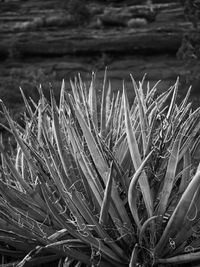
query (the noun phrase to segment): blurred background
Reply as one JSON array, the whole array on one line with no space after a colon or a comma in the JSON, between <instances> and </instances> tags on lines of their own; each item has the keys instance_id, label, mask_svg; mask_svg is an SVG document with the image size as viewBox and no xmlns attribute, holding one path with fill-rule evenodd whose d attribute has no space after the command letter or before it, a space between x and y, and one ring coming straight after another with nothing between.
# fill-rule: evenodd
<instances>
[{"instance_id":1,"label":"blurred background","mask_svg":"<svg viewBox=\"0 0 200 267\"><path fill-rule=\"evenodd\" d=\"M159 0L155 1L117 0L113 1L77 0L47 0L43 1L15 0L0 0L0 97L9 109L13 116L18 117L23 110L23 105L19 89L20 85L27 96L37 100L38 94L37 87L41 83L47 96L50 84L53 88L58 98L62 79L66 81L68 90L70 90L69 80L79 73L84 81L89 82L93 70L97 73L97 90L101 90L105 67L108 66L108 76L111 81L113 91L122 90L122 82L124 79L130 101L134 98L133 91L129 74L131 73L138 82L145 75L151 86L161 79L159 90L165 90L175 82L178 75L180 79L179 99L183 96L192 84L191 99L195 107L199 106L200 100L200 37L199 25L200 19L200 1L180 1L167 1Z\"/></svg>"}]
</instances>

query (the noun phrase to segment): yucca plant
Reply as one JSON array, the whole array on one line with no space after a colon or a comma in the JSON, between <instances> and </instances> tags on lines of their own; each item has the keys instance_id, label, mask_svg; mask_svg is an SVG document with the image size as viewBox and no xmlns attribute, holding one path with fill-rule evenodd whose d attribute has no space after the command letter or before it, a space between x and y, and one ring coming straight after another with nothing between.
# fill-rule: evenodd
<instances>
[{"instance_id":1,"label":"yucca plant","mask_svg":"<svg viewBox=\"0 0 200 267\"><path fill-rule=\"evenodd\" d=\"M72 92L67 93L63 80L60 96L60 102L57 106L52 89L50 104L39 87L40 98L38 103L30 103L22 92L27 112L24 117L25 127L21 126L12 120L5 106L1 103L4 115L10 126L5 128L12 133L15 138L17 146L13 153L8 154L2 141L0 145L1 159L0 199L0 253L14 260L3 266L35 266L57 260L58 266L160 266L164 264L180 264L200 260L198 225L200 209L200 169L192 163L192 159L198 148L200 124L199 118L200 109L193 111L188 101L190 90L180 104L176 102L178 86L178 82L163 93L157 92L157 86L144 88L144 78L138 85L132 76L134 100L130 108L124 83L122 93L118 92L116 96L112 94L111 85L107 80L105 73L101 97L97 93L94 73L88 88L79 75L71 84Z\"/></svg>"}]
</instances>

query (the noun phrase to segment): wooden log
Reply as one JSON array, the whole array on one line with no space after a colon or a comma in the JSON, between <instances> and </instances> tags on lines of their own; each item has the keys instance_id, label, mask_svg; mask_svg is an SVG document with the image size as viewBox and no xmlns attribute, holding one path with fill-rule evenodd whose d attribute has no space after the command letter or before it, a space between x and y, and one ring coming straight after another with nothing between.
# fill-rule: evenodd
<instances>
[{"instance_id":1,"label":"wooden log","mask_svg":"<svg viewBox=\"0 0 200 267\"><path fill-rule=\"evenodd\" d=\"M176 53L181 43L183 33L187 31L191 31L191 24L184 22L183 8L176 2L152 5L152 12L150 7L146 5L136 6L132 5L116 7L108 7L101 5L95 5L96 9L100 8L98 12L94 11L92 22L87 27L73 28L71 24L71 18L62 7L62 3L54 0L49 0L44 2L38 1L22 1L17 1L18 5L17 11L10 7L11 11L2 11L0 18L0 36L1 40L0 47L0 57L4 58L7 54L11 57L25 56L29 55L34 56L54 56L58 55L106 53L138 53L139 51L147 53L163 53L171 52ZM155 21L150 22L152 18L149 17L156 11ZM199 37L194 42L199 43ZM107 29L108 24L113 26Z\"/></svg>"},{"instance_id":2,"label":"wooden log","mask_svg":"<svg viewBox=\"0 0 200 267\"><path fill-rule=\"evenodd\" d=\"M0 53L6 54L13 50L13 51L22 56L33 55L38 56L36 55L44 56L68 55L72 54L76 55L81 54L89 54L106 52L107 53L135 53L139 51L146 54L154 52L155 53L164 53L171 52L176 53L181 44L182 38L185 31L189 30L191 26L190 23L180 23L179 25L172 23L167 25L156 27L147 27L140 29L131 28L123 31L118 29L105 31L104 29L93 30L79 29L56 31L56 29L50 31L50 30L20 33L14 35L12 34L5 34L1 42ZM196 45L200 43L200 36L197 34L195 41ZM190 30L191 34L196 32Z\"/></svg>"}]
</instances>

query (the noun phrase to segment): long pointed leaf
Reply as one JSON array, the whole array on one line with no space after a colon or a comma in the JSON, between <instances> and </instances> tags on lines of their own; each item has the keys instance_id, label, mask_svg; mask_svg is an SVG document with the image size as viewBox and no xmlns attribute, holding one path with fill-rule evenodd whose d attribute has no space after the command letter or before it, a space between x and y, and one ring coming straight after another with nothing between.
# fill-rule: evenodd
<instances>
[{"instance_id":1,"label":"long pointed leaf","mask_svg":"<svg viewBox=\"0 0 200 267\"><path fill-rule=\"evenodd\" d=\"M141 230L141 225L138 213L137 205L136 200L137 197L135 187L136 189L136 185L139 179L143 179L141 178L145 177L144 170L144 168L147 163L153 152L154 151L151 151L141 164L139 168L137 169L132 178L131 181L128 192L128 201L130 209L132 213L132 215L139 230L140 228Z\"/></svg>"},{"instance_id":2,"label":"long pointed leaf","mask_svg":"<svg viewBox=\"0 0 200 267\"><path fill-rule=\"evenodd\" d=\"M123 93L124 104L125 114L125 119L126 131L128 143L129 148L134 167L136 171L138 170L142 163L141 157L139 152L138 145L136 140L134 131L131 125L131 121L129 111L129 109L127 97L125 91ZM144 174L139 180L139 184L142 192L145 204L147 211L149 217L151 217L153 212L153 208L151 192L148 180L146 174ZM132 197L130 192L129 196ZM133 214L135 212L132 212L132 216ZM132 200L129 201L132 202Z\"/></svg>"},{"instance_id":3,"label":"long pointed leaf","mask_svg":"<svg viewBox=\"0 0 200 267\"><path fill-rule=\"evenodd\" d=\"M98 124L97 107L97 99L95 83L95 74L93 71L92 76L92 78L89 90L88 103L90 108L92 120L96 130L98 130Z\"/></svg>"},{"instance_id":4,"label":"long pointed leaf","mask_svg":"<svg viewBox=\"0 0 200 267\"><path fill-rule=\"evenodd\" d=\"M163 252L164 248L168 241L170 236L174 236L174 233L179 231L181 225L185 216L186 215L194 195L200 184L200 172L198 171L193 178L184 192L179 202L170 218L164 231L155 249L155 253L161 255Z\"/></svg>"},{"instance_id":5,"label":"long pointed leaf","mask_svg":"<svg viewBox=\"0 0 200 267\"><path fill-rule=\"evenodd\" d=\"M110 171L108 181L107 180L106 188L104 192L104 196L101 209L100 214L99 222L106 225L108 222L108 213L111 200L112 185L112 181L113 177L112 178L113 172L113 162L110 169Z\"/></svg>"},{"instance_id":6,"label":"long pointed leaf","mask_svg":"<svg viewBox=\"0 0 200 267\"><path fill-rule=\"evenodd\" d=\"M106 125L106 91L107 75L107 67L105 70L104 76L103 87L102 92L101 109L100 126L100 133L102 137L104 137L104 133Z\"/></svg>"},{"instance_id":7,"label":"long pointed leaf","mask_svg":"<svg viewBox=\"0 0 200 267\"><path fill-rule=\"evenodd\" d=\"M164 214L166 210L169 197L171 193L172 187L173 189L174 180L176 172L178 161L180 146L182 139L183 129L181 129L174 142L169 159L165 176L164 180L164 184L160 195L160 200L159 207L157 213L159 215L164 215Z\"/></svg>"}]
</instances>

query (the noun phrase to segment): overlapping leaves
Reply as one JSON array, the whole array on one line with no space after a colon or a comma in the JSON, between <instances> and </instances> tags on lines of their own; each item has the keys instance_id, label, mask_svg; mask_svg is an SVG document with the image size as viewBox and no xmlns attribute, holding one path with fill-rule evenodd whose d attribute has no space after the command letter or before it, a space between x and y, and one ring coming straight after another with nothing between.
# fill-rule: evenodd
<instances>
[{"instance_id":1,"label":"overlapping leaves","mask_svg":"<svg viewBox=\"0 0 200 267\"><path fill-rule=\"evenodd\" d=\"M88 266L96 265L103 266L134 266L138 263L142 264L186 262L190 256L195 260L199 258L198 249L198 219L200 207L199 196L199 169L194 176L195 167L191 166L191 158L199 144L198 134L200 127L199 116L200 110L191 111L188 101L189 92L180 105L176 104L178 82L159 96L156 86L144 88L144 79L138 85L132 77L135 99L130 108L124 86L123 94L112 95L111 85L105 76L101 99L97 93L94 73L89 89L79 76L72 83L72 93L66 93L64 80L61 89L59 106L57 105L52 90L50 104L45 98L40 87L40 101L33 108L22 92L27 110L24 129L12 120L6 108L2 103L3 111L17 144L16 152L14 156L7 153L2 142L0 146L2 168L0 184L0 211L1 215L0 228L0 254L14 256L16 266L32 265L53 260L60 259L60 265L67 261L72 266L84 264ZM188 246L193 247L193 255L188 252ZM23 246L26 241L30 246Z\"/></svg>"}]
</instances>

